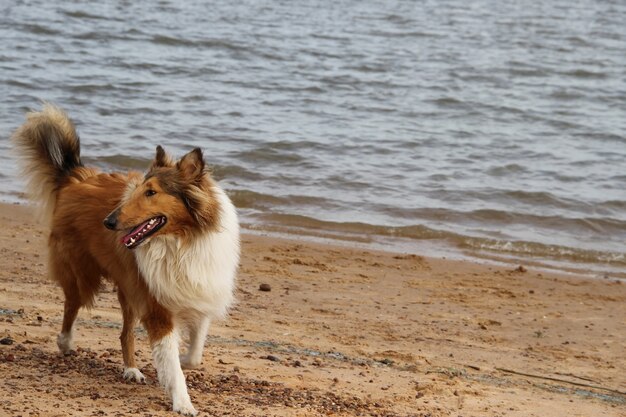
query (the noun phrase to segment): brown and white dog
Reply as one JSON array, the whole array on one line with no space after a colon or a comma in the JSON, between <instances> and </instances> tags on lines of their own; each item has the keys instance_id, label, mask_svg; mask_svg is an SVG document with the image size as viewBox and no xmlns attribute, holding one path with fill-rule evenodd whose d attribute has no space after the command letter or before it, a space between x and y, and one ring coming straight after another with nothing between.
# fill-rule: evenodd
<instances>
[{"instance_id":1,"label":"brown and white dog","mask_svg":"<svg viewBox=\"0 0 626 417\"><path fill-rule=\"evenodd\" d=\"M146 380L135 364L133 329L138 318L147 330L158 379L172 399L173 410L185 415L197 414L190 400L181 367L196 367L201 363L203 346L211 319L223 317L233 300L236 270L239 262L239 229L236 211L230 200L209 174L200 149L195 149L176 161L169 157L159 145L148 173L104 173L82 165L79 138L71 121L59 108L46 104L41 112L29 113L25 124L14 133L13 140L23 161L31 196L39 203L44 217L50 223L49 248L49 274L61 287L65 296L63 324L57 341L60 351L67 354L72 348L74 322L80 307L91 307L104 277L116 285L123 315L121 339L124 364L124 378L140 382ZM183 333L189 336L187 353L179 356L179 342Z\"/></svg>"}]
</instances>

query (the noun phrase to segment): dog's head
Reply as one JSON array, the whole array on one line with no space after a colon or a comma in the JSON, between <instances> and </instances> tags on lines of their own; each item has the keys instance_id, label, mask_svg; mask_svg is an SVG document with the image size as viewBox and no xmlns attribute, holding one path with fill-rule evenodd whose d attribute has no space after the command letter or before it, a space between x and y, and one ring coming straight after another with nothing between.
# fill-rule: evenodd
<instances>
[{"instance_id":1,"label":"dog's head","mask_svg":"<svg viewBox=\"0 0 626 417\"><path fill-rule=\"evenodd\" d=\"M108 229L126 232L120 241L128 248L132 249L158 235L169 234L188 236L197 232L209 230L217 226L220 207L214 188L214 184L206 167L201 150L197 148L183 156L180 160L174 161L161 146L157 146L155 158L144 179L130 184L119 206L104 219L104 224Z\"/></svg>"}]
</instances>

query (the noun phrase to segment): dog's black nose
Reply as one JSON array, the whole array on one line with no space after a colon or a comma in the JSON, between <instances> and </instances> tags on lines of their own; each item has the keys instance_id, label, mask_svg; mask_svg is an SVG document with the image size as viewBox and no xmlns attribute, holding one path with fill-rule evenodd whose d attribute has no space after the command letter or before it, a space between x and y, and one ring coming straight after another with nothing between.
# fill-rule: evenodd
<instances>
[{"instance_id":1,"label":"dog's black nose","mask_svg":"<svg viewBox=\"0 0 626 417\"><path fill-rule=\"evenodd\" d=\"M117 220L116 216L110 215L104 219L103 223L105 227L111 230L115 230L117 225Z\"/></svg>"}]
</instances>

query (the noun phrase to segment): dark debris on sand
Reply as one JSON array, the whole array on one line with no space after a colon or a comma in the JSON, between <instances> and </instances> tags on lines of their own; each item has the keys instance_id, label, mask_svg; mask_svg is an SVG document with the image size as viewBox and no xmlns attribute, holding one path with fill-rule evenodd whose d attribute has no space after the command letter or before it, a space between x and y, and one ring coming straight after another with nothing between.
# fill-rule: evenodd
<instances>
[{"instance_id":1,"label":"dark debris on sand","mask_svg":"<svg viewBox=\"0 0 626 417\"><path fill-rule=\"evenodd\" d=\"M148 365L142 370L149 380L147 385L126 384L121 375L121 353L111 349L114 355L107 355L88 349L78 349L66 355L18 344L4 347L0 352L6 360L0 361L0 370L4 376L3 386L16 391L20 390L18 381L22 379L20 370L26 368L45 378L53 378L63 374L70 378L74 373L94 382L89 387L70 390L66 384L46 384L45 393L59 399L80 398L91 399L90 412L94 415L116 415L102 410L106 400L123 400L127 410L118 410L122 413L144 408L144 415L166 411L170 405L156 386L156 375L152 366ZM187 385L197 406L213 416L239 416L250 415L250 407L264 415L269 415L263 411L273 407L305 410L320 415L377 416L382 417L400 416L386 409L385 404L359 398L341 396L335 393L316 389L288 387L281 383L242 377L235 373L211 375L204 371L195 370L187 373ZM14 412L20 404L5 402L0 405L0 412ZM405 417L426 417L430 414L412 414ZM13 394L7 391L9 398Z\"/></svg>"}]
</instances>

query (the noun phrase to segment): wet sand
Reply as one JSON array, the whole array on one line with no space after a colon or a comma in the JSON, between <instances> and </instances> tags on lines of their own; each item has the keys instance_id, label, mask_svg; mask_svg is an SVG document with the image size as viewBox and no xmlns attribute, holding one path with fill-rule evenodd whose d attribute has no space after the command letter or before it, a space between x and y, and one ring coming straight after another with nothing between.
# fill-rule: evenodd
<instances>
[{"instance_id":1,"label":"wet sand","mask_svg":"<svg viewBox=\"0 0 626 417\"><path fill-rule=\"evenodd\" d=\"M424 258L417 253L390 253L244 234L236 305L228 320L212 324L201 369L185 372L193 403L206 416L522 416L625 416L626 402L626 284L611 278L599 279L560 275L512 266L479 265L471 262ZM119 338L121 315L112 285L105 286L93 311L81 311L77 325L75 353L61 357L54 342L62 318L62 293L46 276L46 228L34 221L29 207L0 204L0 340L0 399L0 416L159 416L172 415L165 393L157 384L145 332L138 327L138 365L150 380L144 385L123 382ZM272 291L259 291L260 284L268 284Z\"/></svg>"}]
</instances>

